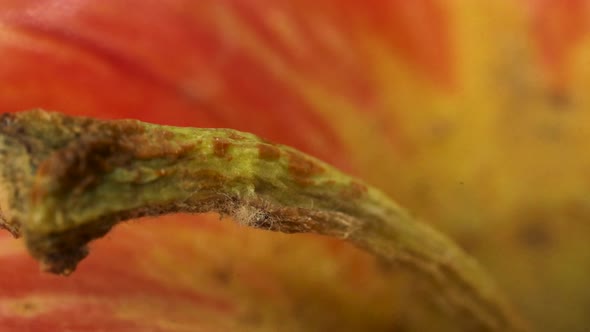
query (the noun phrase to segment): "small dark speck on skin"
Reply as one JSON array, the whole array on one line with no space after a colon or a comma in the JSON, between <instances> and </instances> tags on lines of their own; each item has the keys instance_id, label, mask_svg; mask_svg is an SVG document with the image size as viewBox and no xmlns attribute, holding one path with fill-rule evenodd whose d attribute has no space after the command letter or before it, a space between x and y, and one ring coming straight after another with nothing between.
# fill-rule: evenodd
<instances>
[{"instance_id":1,"label":"small dark speck on skin","mask_svg":"<svg viewBox=\"0 0 590 332\"><path fill-rule=\"evenodd\" d=\"M544 222L538 222L536 221L527 223L521 226L517 232L517 237L520 243L534 250L538 250L547 248L551 245L553 241L553 237L549 228Z\"/></svg>"},{"instance_id":2,"label":"small dark speck on skin","mask_svg":"<svg viewBox=\"0 0 590 332\"><path fill-rule=\"evenodd\" d=\"M232 272L230 268L228 267L220 267L213 272L213 277L223 285L227 285L231 282L232 278Z\"/></svg>"},{"instance_id":3,"label":"small dark speck on skin","mask_svg":"<svg viewBox=\"0 0 590 332\"><path fill-rule=\"evenodd\" d=\"M22 305L22 309L26 311L27 311L31 310L35 308L35 305L33 303L29 302L24 302Z\"/></svg>"}]
</instances>

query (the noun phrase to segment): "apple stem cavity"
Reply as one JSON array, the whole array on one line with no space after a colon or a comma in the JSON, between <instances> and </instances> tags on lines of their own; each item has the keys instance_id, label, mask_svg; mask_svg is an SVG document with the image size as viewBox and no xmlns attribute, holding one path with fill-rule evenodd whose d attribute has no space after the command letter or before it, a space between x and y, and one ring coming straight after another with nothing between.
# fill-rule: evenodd
<instances>
[{"instance_id":1,"label":"apple stem cavity","mask_svg":"<svg viewBox=\"0 0 590 332\"><path fill-rule=\"evenodd\" d=\"M2 114L0 122L0 225L16 236L23 236L30 252L48 272L68 275L86 255L88 242L104 235L118 222L139 217L181 212L197 213L216 212L246 226L287 233L313 233L343 239L372 254L401 273L410 274L413 284L456 324L458 331L521 331L526 329L493 282L476 262L445 236L416 220L377 189L293 148L269 142L251 134L228 129L187 128L156 125L133 120L100 120L35 110L26 112Z\"/></svg>"}]
</instances>

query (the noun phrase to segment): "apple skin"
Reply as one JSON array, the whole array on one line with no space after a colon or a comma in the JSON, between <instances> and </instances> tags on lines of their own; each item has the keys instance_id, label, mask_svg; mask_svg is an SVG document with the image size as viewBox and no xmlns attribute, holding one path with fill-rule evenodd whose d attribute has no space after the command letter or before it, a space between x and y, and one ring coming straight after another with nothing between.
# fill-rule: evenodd
<instances>
[{"instance_id":1,"label":"apple skin","mask_svg":"<svg viewBox=\"0 0 590 332\"><path fill-rule=\"evenodd\" d=\"M587 313L590 291L586 284L590 269L590 214L587 142L590 138L590 63L590 0L410 1L302 0L154 1L30 1L4 0L0 4L0 112L13 112L37 107L103 118L133 118L170 125L236 128L299 148L381 188L417 216L451 236L486 267L538 331L581 331L590 324ZM198 326L207 331L255 330L345 328L387 331L403 325L403 319L392 313L403 301L403 288L384 283L383 273L371 259L352 248L317 237L288 237L249 231L204 217L173 216L122 227L94 245L92 254L72 277L65 279L39 273L19 242L0 234L0 325L21 331L52 331L58 329L183 331ZM326 315L326 310L296 309L314 302L318 292L326 292L322 299L341 309ZM213 280L220 267L231 269L231 286ZM352 312L350 320L337 321L344 312ZM341 274L348 276L342 283L331 284ZM247 272L234 272L248 261ZM296 252L306 252L310 256L304 261Z\"/></svg>"},{"instance_id":2,"label":"apple skin","mask_svg":"<svg viewBox=\"0 0 590 332\"><path fill-rule=\"evenodd\" d=\"M104 238L92 245L92 253L70 277L63 277L40 272L37 262L30 258L23 244L3 234L0 238L0 260L3 265L0 304L0 324L4 331L158 331L190 331L197 329L204 331L324 331L328 330L359 331L368 328L375 331L389 331L395 323L392 313L399 304L396 290L371 256L339 241L301 235L291 236L236 226L230 221L220 221L217 215L190 216L186 215L170 215L120 225Z\"/></svg>"}]
</instances>

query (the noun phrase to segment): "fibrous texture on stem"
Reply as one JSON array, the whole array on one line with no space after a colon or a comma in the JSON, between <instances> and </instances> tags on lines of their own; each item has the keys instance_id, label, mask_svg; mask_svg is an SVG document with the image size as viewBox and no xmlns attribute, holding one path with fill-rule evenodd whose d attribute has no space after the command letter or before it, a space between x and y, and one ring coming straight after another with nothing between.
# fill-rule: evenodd
<instances>
[{"instance_id":1,"label":"fibrous texture on stem","mask_svg":"<svg viewBox=\"0 0 590 332\"><path fill-rule=\"evenodd\" d=\"M217 212L249 226L288 233L310 232L344 239L373 254L387 264L392 264L411 272L420 288L427 289L429 296L437 297L440 309L457 321L457 330L490 331L521 330L521 325L492 282L472 259L445 237L415 220L378 190L292 148L271 143L253 135L226 129L181 128L155 125L132 120L105 121L37 111L4 115L0 119L0 225L16 235L23 235L31 253L49 272L69 274L87 254L86 243L105 234L119 221L142 216L178 212Z\"/></svg>"}]
</instances>

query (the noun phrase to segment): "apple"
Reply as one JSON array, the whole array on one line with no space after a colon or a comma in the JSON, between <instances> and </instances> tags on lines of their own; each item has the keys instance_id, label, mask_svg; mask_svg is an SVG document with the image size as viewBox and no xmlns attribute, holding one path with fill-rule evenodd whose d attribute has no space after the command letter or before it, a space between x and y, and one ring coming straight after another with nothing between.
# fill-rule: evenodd
<instances>
[{"instance_id":1,"label":"apple","mask_svg":"<svg viewBox=\"0 0 590 332\"><path fill-rule=\"evenodd\" d=\"M146 1L4 0L0 4L0 113L38 108L108 119L131 118L163 124L202 127L227 127L249 132L297 148L377 186L419 218L451 237L487 269L537 331L583 331L590 323L587 313L590 291L585 285L590 269L588 178L590 126L590 94L590 2L586 0L453 1L433 0L403 1L309 0ZM88 331L292 331L373 331L410 330L403 279L395 284L373 258L344 243L315 236L288 236L241 228L214 216L173 215L119 226L110 235L92 245L92 254L70 278L41 274L21 243L6 234L0 235L0 323L9 331L83 330Z\"/></svg>"}]
</instances>

